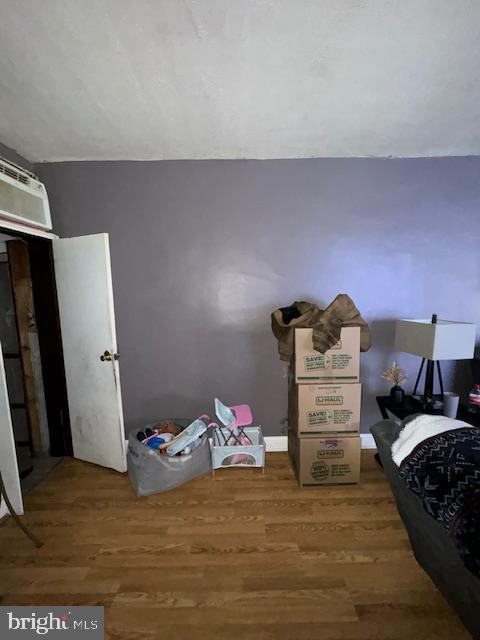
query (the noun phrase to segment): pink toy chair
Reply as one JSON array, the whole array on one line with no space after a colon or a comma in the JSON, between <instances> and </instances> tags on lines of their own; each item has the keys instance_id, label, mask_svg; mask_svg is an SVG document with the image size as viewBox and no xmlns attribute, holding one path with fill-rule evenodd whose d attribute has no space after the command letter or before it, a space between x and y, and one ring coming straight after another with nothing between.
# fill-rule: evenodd
<instances>
[{"instance_id":1,"label":"pink toy chair","mask_svg":"<svg viewBox=\"0 0 480 640\"><path fill-rule=\"evenodd\" d=\"M250 439L244 431L244 427L252 424L253 418L249 405L238 405L227 407L218 400L218 405L216 404L217 416L229 433L228 437L222 434L224 440L224 444L228 445L231 439L235 440L235 444L252 444ZM218 409L219 405L223 408L223 418Z\"/></svg>"},{"instance_id":2,"label":"pink toy chair","mask_svg":"<svg viewBox=\"0 0 480 640\"><path fill-rule=\"evenodd\" d=\"M235 417L236 426L241 427L250 425L253 421L252 413L249 405L242 405L230 406L231 411L234 413Z\"/></svg>"},{"instance_id":3,"label":"pink toy chair","mask_svg":"<svg viewBox=\"0 0 480 640\"><path fill-rule=\"evenodd\" d=\"M243 427L251 425L253 422L253 416L249 405L243 404L245 405L238 405L230 407L235 416L235 420L232 426L238 429L238 434L242 436L248 440L250 444L252 444L250 439L245 433ZM227 427L230 428L230 425Z\"/></svg>"}]
</instances>

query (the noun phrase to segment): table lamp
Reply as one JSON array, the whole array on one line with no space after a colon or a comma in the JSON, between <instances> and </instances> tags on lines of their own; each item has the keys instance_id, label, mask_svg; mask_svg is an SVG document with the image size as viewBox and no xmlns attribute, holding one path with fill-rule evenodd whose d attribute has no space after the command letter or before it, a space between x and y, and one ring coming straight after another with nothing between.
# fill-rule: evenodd
<instances>
[{"instance_id":1,"label":"table lamp","mask_svg":"<svg viewBox=\"0 0 480 640\"><path fill-rule=\"evenodd\" d=\"M434 386L435 364L437 369L442 401L444 390L440 364L440 360L455 360L470 359L474 356L476 333L476 324L469 323L441 320L434 314L431 319L417 319L413 320L401 319L396 322L395 351L405 352L422 357L422 361L416 381L412 397L419 401L423 410L436 409L433 392ZM417 396L417 389L425 363L427 361L423 396Z\"/></svg>"}]
</instances>

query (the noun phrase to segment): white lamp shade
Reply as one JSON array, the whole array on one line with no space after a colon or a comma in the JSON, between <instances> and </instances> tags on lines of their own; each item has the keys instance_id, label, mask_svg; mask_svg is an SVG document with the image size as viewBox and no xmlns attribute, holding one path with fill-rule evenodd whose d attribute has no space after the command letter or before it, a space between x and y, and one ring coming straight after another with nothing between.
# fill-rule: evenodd
<instances>
[{"instance_id":1,"label":"white lamp shade","mask_svg":"<svg viewBox=\"0 0 480 640\"><path fill-rule=\"evenodd\" d=\"M474 355L476 335L476 324L442 320L438 320L436 324L432 324L430 319L402 320L396 321L395 349L431 360L450 360L471 359Z\"/></svg>"}]
</instances>

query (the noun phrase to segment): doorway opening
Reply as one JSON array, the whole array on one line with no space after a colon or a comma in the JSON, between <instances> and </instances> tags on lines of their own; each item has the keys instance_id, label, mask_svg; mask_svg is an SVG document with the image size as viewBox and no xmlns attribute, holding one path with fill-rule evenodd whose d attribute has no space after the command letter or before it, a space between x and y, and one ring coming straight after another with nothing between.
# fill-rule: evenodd
<instances>
[{"instance_id":1,"label":"doorway opening","mask_svg":"<svg viewBox=\"0 0 480 640\"><path fill-rule=\"evenodd\" d=\"M64 386L58 378L63 376L63 359L58 317L55 322L55 284L49 258L51 251L51 241L47 240L0 233L0 339L3 355L10 411L22 492L23 495L39 483L65 455L71 455L71 441L69 437L68 408Z\"/></svg>"},{"instance_id":2,"label":"doorway opening","mask_svg":"<svg viewBox=\"0 0 480 640\"><path fill-rule=\"evenodd\" d=\"M23 401L27 415L28 437L26 444L31 453L31 463L38 465L38 458L47 452L52 457L74 457L83 461L110 468L122 473L126 471L126 447L115 322L110 252L108 234L102 233L70 238L44 237L8 228L0 222L0 232L9 235L4 240L17 330L18 350L22 367ZM14 433L11 422L10 399L4 373L3 357L0 358L0 466L11 501L18 513L22 513L23 505L16 453ZM35 370L41 371L46 425L42 430L35 384ZM5 505L0 502L0 518L5 512ZM35 341L38 346L36 353L32 346Z\"/></svg>"}]
</instances>

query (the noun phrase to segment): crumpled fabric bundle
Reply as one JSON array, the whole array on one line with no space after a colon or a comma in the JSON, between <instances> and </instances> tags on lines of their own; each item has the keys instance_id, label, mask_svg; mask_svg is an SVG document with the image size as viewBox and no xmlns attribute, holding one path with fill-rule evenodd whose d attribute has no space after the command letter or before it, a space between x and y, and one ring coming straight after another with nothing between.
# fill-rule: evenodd
<instances>
[{"instance_id":1,"label":"crumpled fabric bundle","mask_svg":"<svg viewBox=\"0 0 480 640\"><path fill-rule=\"evenodd\" d=\"M293 357L294 347L294 328L313 328L313 349L323 354L337 343L340 338L341 327L349 327L356 326L360 327L360 348L364 353L371 347L371 339L369 327L352 300L347 294L339 294L324 310L310 302L303 301L294 303L288 307L280 308L271 313L272 331L278 342L278 349L281 360L289 361Z\"/></svg>"}]
</instances>

